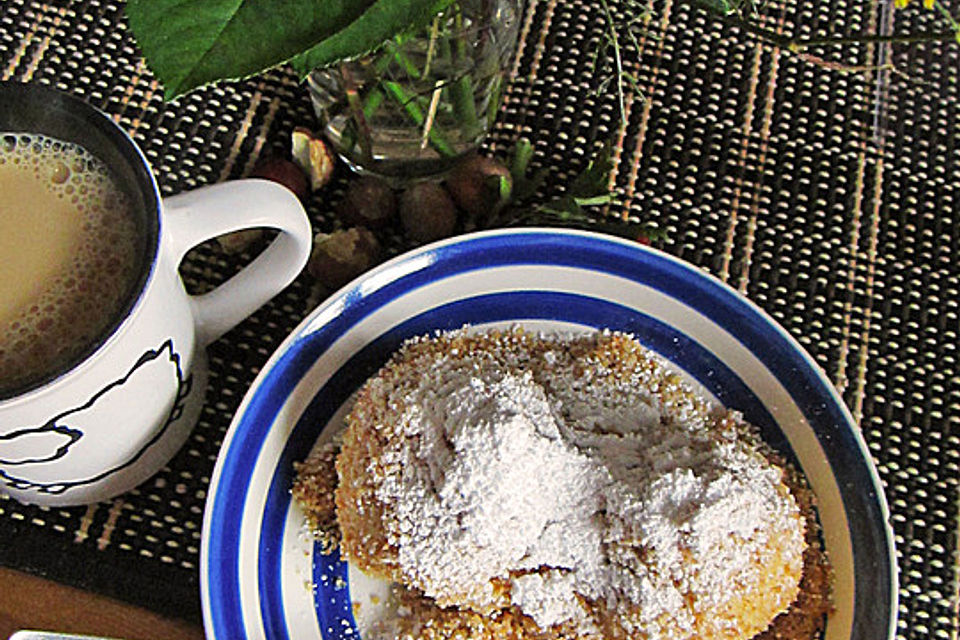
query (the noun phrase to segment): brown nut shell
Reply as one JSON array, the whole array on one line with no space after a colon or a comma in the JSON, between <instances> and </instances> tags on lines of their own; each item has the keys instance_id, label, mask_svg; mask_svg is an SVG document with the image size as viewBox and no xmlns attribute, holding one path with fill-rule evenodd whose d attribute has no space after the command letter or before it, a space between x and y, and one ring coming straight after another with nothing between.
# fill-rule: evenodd
<instances>
[{"instance_id":1,"label":"brown nut shell","mask_svg":"<svg viewBox=\"0 0 960 640\"><path fill-rule=\"evenodd\" d=\"M313 250L307 266L308 272L319 282L331 290L337 289L376 264L380 254L380 245L373 233L362 227L354 227L347 229L339 230L329 234L320 233L315 236Z\"/></svg>"},{"instance_id":2,"label":"brown nut shell","mask_svg":"<svg viewBox=\"0 0 960 640\"><path fill-rule=\"evenodd\" d=\"M386 225L396 216L397 208L396 196L387 182L380 178L373 176L363 176L351 182L337 210L338 215L345 223L365 226L372 229L380 228Z\"/></svg>"},{"instance_id":3,"label":"brown nut shell","mask_svg":"<svg viewBox=\"0 0 960 640\"><path fill-rule=\"evenodd\" d=\"M261 178L275 182L287 188L302 200L308 197L310 189L307 177L301 168L291 161L285 158L277 156L268 156L258 161L251 172L250 177Z\"/></svg>"},{"instance_id":4,"label":"brown nut shell","mask_svg":"<svg viewBox=\"0 0 960 640\"><path fill-rule=\"evenodd\" d=\"M474 154L463 159L453 168L446 181L446 187L456 204L472 218L483 218L495 207L500 197L499 190L493 187L497 179L506 180L512 187L512 177L508 169L497 159Z\"/></svg>"},{"instance_id":5,"label":"brown nut shell","mask_svg":"<svg viewBox=\"0 0 960 640\"><path fill-rule=\"evenodd\" d=\"M332 178L335 169L336 161L333 153L323 139L304 127L296 127L291 136L291 153L293 160L309 177L310 187L314 190L319 190L328 184Z\"/></svg>"},{"instance_id":6,"label":"brown nut shell","mask_svg":"<svg viewBox=\"0 0 960 640\"><path fill-rule=\"evenodd\" d=\"M454 231L457 221L455 204L445 189L436 183L428 182L422 182L411 185L400 197L400 216L405 235L412 240L424 243L450 236Z\"/></svg>"}]
</instances>

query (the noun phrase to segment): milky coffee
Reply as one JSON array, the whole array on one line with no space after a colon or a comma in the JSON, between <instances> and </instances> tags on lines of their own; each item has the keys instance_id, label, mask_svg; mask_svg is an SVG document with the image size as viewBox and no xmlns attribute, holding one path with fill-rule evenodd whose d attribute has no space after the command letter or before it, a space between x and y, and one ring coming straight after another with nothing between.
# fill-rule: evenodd
<instances>
[{"instance_id":1,"label":"milky coffee","mask_svg":"<svg viewBox=\"0 0 960 640\"><path fill-rule=\"evenodd\" d=\"M139 230L131 211L130 202L114 182L104 164L81 147L37 134L0 134L0 397L11 394L65 370L87 351L118 318L131 295L131 288L138 279Z\"/></svg>"}]
</instances>

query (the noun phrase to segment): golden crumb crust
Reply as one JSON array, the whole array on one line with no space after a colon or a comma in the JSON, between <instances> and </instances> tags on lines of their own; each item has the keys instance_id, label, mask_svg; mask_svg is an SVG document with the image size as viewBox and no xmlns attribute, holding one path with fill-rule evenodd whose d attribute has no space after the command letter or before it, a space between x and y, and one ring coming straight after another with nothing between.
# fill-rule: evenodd
<instances>
[{"instance_id":1,"label":"golden crumb crust","mask_svg":"<svg viewBox=\"0 0 960 640\"><path fill-rule=\"evenodd\" d=\"M297 466L293 494L326 547L339 543L343 556L364 573L402 585L397 591L402 612L392 632L397 638L484 640L488 639L575 640L674 638L681 640L811 640L822 627L830 606L830 567L820 542L814 498L803 479L767 448L759 445L760 454L785 471L781 490L792 495L800 509L789 525L802 531L807 546L802 553L802 576L797 572L796 549L789 546L796 536L771 536L769 543L751 561L764 570L750 573L740 583L727 585L730 595L719 605L714 601L703 603L689 592L684 605L694 621L693 631L684 630L669 618L650 623L639 609L612 608L604 602L583 602L599 625L591 633L562 624L544 630L509 602L509 585L494 585L503 595L501 609L481 614L460 602L439 602L422 595L423 584L410 584L399 567L398 550L389 543L385 524L390 516L376 495L380 481L397 472L383 454L397 434L398 400L415 378L409 371L428 372L439 355L471 353L495 360L509 358L509 366L521 368L557 346L529 333L517 331L479 333L453 332L407 343L358 393L337 451L328 445ZM750 435L735 414L715 410L683 383L679 375L664 367L630 336L605 332L590 340L572 341L566 345L577 360L600 364L597 375L633 378L640 369L662 412L681 414L687 419L704 422L724 437ZM642 550L637 546L638 562L643 562ZM505 351L505 341L513 344Z\"/></svg>"},{"instance_id":2,"label":"golden crumb crust","mask_svg":"<svg viewBox=\"0 0 960 640\"><path fill-rule=\"evenodd\" d=\"M483 616L467 610L440 607L432 600L413 590L397 588L397 603L407 614L397 620L396 640L540 640L547 637L556 640L581 640L577 633L554 630L546 636L529 618L514 610L507 610L492 616ZM831 598L832 571L819 538L820 531L813 494L798 475L794 474L787 481L797 497L807 524L805 535L808 543L803 556L803 570L799 593L787 611L776 617L765 630L756 635L753 640L811 640L818 638L832 609ZM333 457L312 456L296 467L297 474L294 484L294 497L306 512L311 527L328 551L341 539L332 500L337 484Z\"/></svg>"}]
</instances>

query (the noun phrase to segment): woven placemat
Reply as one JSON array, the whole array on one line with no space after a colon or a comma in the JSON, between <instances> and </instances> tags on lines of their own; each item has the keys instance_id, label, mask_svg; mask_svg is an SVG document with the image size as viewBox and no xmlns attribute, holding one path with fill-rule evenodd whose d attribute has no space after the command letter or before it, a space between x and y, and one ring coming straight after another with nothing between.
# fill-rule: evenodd
<instances>
[{"instance_id":1,"label":"woven placemat","mask_svg":"<svg viewBox=\"0 0 960 640\"><path fill-rule=\"evenodd\" d=\"M713 273L748 295L798 339L833 380L864 432L890 501L900 570L899 638L956 638L957 630L957 510L960 446L960 376L957 366L960 157L957 153L959 48L935 44L847 47L801 55L758 44L746 34L676 0L650 2L648 30L623 50L625 70L636 80L623 97L628 126L621 133L618 96L602 70L592 68L590 53L606 35L602 4L579 0L537 0L528 3L514 78L488 149L501 152L523 135L537 149L536 163L552 172L544 198L582 168L598 145L613 138L622 207L612 210L654 223L667 234L660 247ZM316 302L306 275L209 349L212 371L204 412L189 442L162 472L138 489L107 503L68 509L30 508L0 497L0 563L114 596L178 618L199 619L198 572L202 510L219 445L240 399L271 352ZM80 95L116 118L144 149L165 195L245 175L264 152L284 147L294 126L314 124L309 98L292 73L281 69L247 81L201 90L166 104L127 32L119 2L105 0L42 2L6 0L0 4L0 78L49 84ZM789 34L824 35L881 28L882 6L850 0L809 4L776 0L763 4L765 26ZM236 270L249 255L226 255L213 243L193 252L181 270L192 290L206 289ZM316 231L336 227L333 211L349 176L341 169L334 184L312 198L308 207ZM892 15L897 31L922 28L931 17L916 6ZM612 12L625 15L642 8L637 1L608 2ZM897 72L875 68L891 61Z\"/></svg>"}]
</instances>

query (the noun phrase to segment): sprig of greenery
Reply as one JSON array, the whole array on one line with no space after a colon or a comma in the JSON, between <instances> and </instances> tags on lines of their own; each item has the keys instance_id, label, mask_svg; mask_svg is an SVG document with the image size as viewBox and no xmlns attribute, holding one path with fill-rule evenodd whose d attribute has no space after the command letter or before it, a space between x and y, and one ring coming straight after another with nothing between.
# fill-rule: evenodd
<instances>
[{"instance_id":1,"label":"sprig of greenery","mask_svg":"<svg viewBox=\"0 0 960 640\"><path fill-rule=\"evenodd\" d=\"M936 9L949 27L945 30L889 34L858 34L847 36L835 36L812 38L795 38L769 29L756 20L756 13L752 0L693 0L695 5L726 22L742 29L763 41L795 53L799 53L814 48L875 43L945 42L954 41L960 43L960 22L937 0L924 0L925 8ZM896 0L896 6L902 8L908 5L911 0Z\"/></svg>"},{"instance_id":2,"label":"sprig of greenery","mask_svg":"<svg viewBox=\"0 0 960 640\"><path fill-rule=\"evenodd\" d=\"M520 139L516 144L507 163L511 178L493 177L489 185L489 193L501 195L492 208L495 213L486 221L490 227L531 225L558 226L601 231L629 239L647 242L665 238L663 231L651 225L624 220L603 214L599 209L619 203L616 193L610 189L610 175L613 168L611 146L607 144L600 148L581 172L574 177L564 193L543 204L531 202L547 178L547 171L542 168L533 171L530 165L535 151L529 140Z\"/></svg>"},{"instance_id":3,"label":"sprig of greenery","mask_svg":"<svg viewBox=\"0 0 960 640\"><path fill-rule=\"evenodd\" d=\"M808 38L796 38L765 27L760 20L760 0L688 0L693 4L722 21L737 27L767 43L801 55L806 60L839 70L862 70L868 67L850 67L826 62L805 52L811 49L838 46L867 44L960 41L960 18L953 16L941 0L922 0L924 7L936 11L947 28L939 30L892 34L861 34ZM628 70L630 58L641 52L640 37L651 37L648 27L652 17L649 5L643 0L619 0L620 11L614 11L610 0L598 0L605 24L605 30L593 52L591 65L596 76L601 78L597 88L597 94L605 93L611 84L615 85L619 111L621 115L621 127L626 126L626 95L629 90L642 97L642 91L635 75ZM897 7L903 9L912 0L894 0Z\"/></svg>"},{"instance_id":4,"label":"sprig of greenery","mask_svg":"<svg viewBox=\"0 0 960 640\"><path fill-rule=\"evenodd\" d=\"M640 38L649 35L647 29L652 16L649 5L640 0L620 0L621 12L615 14L608 0L600 0L605 27L602 35L593 51L591 58L591 66L596 76L601 78L596 90L597 95L605 93L611 84L615 84L619 110L622 126L626 121L626 94L628 89L639 95L643 95L637 77L627 70L627 55L639 56L641 49Z\"/></svg>"}]
</instances>

